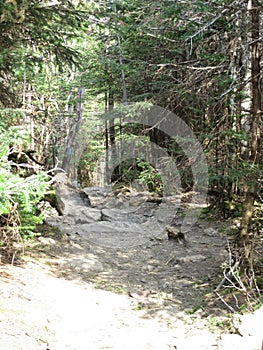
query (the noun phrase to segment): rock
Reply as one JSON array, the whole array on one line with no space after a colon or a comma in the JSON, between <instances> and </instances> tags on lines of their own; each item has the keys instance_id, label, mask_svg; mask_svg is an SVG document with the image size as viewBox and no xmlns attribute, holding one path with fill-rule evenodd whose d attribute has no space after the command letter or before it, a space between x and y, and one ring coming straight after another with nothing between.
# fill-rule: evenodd
<instances>
[{"instance_id":1,"label":"rock","mask_svg":"<svg viewBox=\"0 0 263 350\"><path fill-rule=\"evenodd\" d=\"M213 228L208 228L204 229L204 234L208 236L216 236L218 235L218 231Z\"/></svg>"},{"instance_id":2,"label":"rock","mask_svg":"<svg viewBox=\"0 0 263 350\"><path fill-rule=\"evenodd\" d=\"M102 221L127 221L127 220L129 213L128 211L124 211L119 209L114 209L115 208L111 209L102 209Z\"/></svg>"},{"instance_id":3,"label":"rock","mask_svg":"<svg viewBox=\"0 0 263 350\"><path fill-rule=\"evenodd\" d=\"M58 205L60 212L64 215L74 215L78 209L79 206L90 206L90 201L88 195L84 192L79 190L70 184L69 180L67 178L64 173L60 173L54 176L54 186L56 193L58 201Z\"/></svg>"},{"instance_id":4,"label":"rock","mask_svg":"<svg viewBox=\"0 0 263 350\"><path fill-rule=\"evenodd\" d=\"M48 217L44 219L45 224L46 224L53 227L57 227L59 226L60 218L54 217Z\"/></svg>"},{"instance_id":5,"label":"rock","mask_svg":"<svg viewBox=\"0 0 263 350\"><path fill-rule=\"evenodd\" d=\"M69 183L69 180L66 173L64 172L58 172L53 178L53 183L57 186L59 186L64 185Z\"/></svg>"},{"instance_id":6,"label":"rock","mask_svg":"<svg viewBox=\"0 0 263 350\"><path fill-rule=\"evenodd\" d=\"M129 205L133 207L138 207L144 203L148 200L150 196L149 193L145 192L142 192L138 193L134 194L136 195L129 196Z\"/></svg>"},{"instance_id":7,"label":"rock","mask_svg":"<svg viewBox=\"0 0 263 350\"><path fill-rule=\"evenodd\" d=\"M80 208L78 213L76 214L75 215L75 223L78 224L86 224L99 221L102 219L102 215L101 210L94 208Z\"/></svg>"},{"instance_id":8,"label":"rock","mask_svg":"<svg viewBox=\"0 0 263 350\"><path fill-rule=\"evenodd\" d=\"M63 228L63 226L73 226L76 224L87 224L100 221L101 219L101 210L94 208L86 208L81 206L77 206L67 215L66 215L58 217L49 217L45 219L45 221L48 225L56 227Z\"/></svg>"},{"instance_id":9,"label":"rock","mask_svg":"<svg viewBox=\"0 0 263 350\"><path fill-rule=\"evenodd\" d=\"M64 226L69 225L74 225L75 223L75 222L74 218L67 217L61 216L59 217L49 217L45 219L45 223L49 225L50 226L61 228L65 229L64 228Z\"/></svg>"},{"instance_id":10,"label":"rock","mask_svg":"<svg viewBox=\"0 0 263 350\"><path fill-rule=\"evenodd\" d=\"M91 207L91 203L89 198L87 194L83 191L80 191L79 193L80 197L82 200L84 205L90 207Z\"/></svg>"},{"instance_id":11,"label":"rock","mask_svg":"<svg viewBox=\"0 0 263 350\"><path fill-rule=\"evenodd\" d=\"M186 242L184 234L177 228L173 226L168 226L167 225L166 230L168 237L169 240L174 240L178 242Z\"/></svg>"},{"instance_id":12,"label":"rock","mask_svg":"<svg viewBox=\"0 0 263 350\"><path fill-rule=\"evenodd\" d=\"M114 221L115 222L102 221L94 223L80 225L76 225L71 227L71 233L78 233L82 237L96 244L108 246L113 247L130 247L139 245L148 242L148 237L144 233L140 225L133 223Z\"/></svg>"},{"instance_id":13,"label":"rock","mask_svg":"<svg viewBox=\"0 0 263 350\"><path fill-rule=\"evenodd\" d=\"M139 225L133 224L135 223L119 222L104 222L100 222L81 225L78 225L78 229L79 233L85 236L91 233L100 233L98 234L105 233L122 234L133 233L133 232L138 234L142 233L142 230Z\"/></svg>"},{"instance_id":14,"label":"rock","mask_svg":"<svg viewBox=\"0 0 263 350\"><path fill-rule=\"evenodd\" d=\"M99 187L96 186L92 187L87 187L82 189L82 193L83 191L88 196L92 206L95 207L93 206L103 205L106 201L111 192L111 187Z\"/></svg>"},{"instance_id":15,"label":"rock","mask_svg":"<svg viewBox=\"0 0 263 350\"><path fill-rule=\"evenodd\" d=\"M191 263L195 262L202 261L206 260L206 257L202 255L189 255L191 256L187 256L179 258L178 261L180 263Z\"/></svg>"},{"instance_id":16,"label":"rock","mask_svg":"<svg viewBox=\"0 0 263 350\"><path fill-rule=\"evenodd\" d=\"M56 243L57 242L53 239L48 237L38 237L38 241L42 244L47 246L48 245L55 245Z\"/></svg>"},{"instance_id":17,"label":"rock","mask_svg":"<svg viewBox=\"0 0 263 350\"><path fill-rule=\"evenodd\" d=\"M156 217L160 223L165 223L166 225L170 223L171 224L177 214L178 206L176 205L172 205L164 203L161 203L158 208L158 210L156 213Z\"/></svg>"},{"instance_id":18,"label":"rock","mask_svg":"<svg viewBox=\"0 0 263 350\"><path fill-rule=\"evenodd\" d=\"M46 217L55 217L59 215L59 214L58 210L47 201L45 200L41 201L40 201L37 206L38 210L40 210L42 214Z\"/></svg>"},{"instance_id":19,"label":"rock","mask_svg":"<svg viewBox=\"0 0 263 350\"><path fill-rule=\"evenodd\" d=\"M139 207L135 209L134 213L136 213L136 215L142 215L150 217L153 216L157 209L158 209L158 205L154 203L146 202L145 202L139 206Z\"/></svg>"},{"instance_id":20,"label":"rock","mask_svg":"<svg viewBox=\"0 0 263 350\"><path fill-rule=\"evenodd\" d=\"M119 209L102 209L102 221L125 221L133 223L141 223L146 220L146 219L141 216L139 216L135 214L131 211Z\"/></svg>"}]
</instances>

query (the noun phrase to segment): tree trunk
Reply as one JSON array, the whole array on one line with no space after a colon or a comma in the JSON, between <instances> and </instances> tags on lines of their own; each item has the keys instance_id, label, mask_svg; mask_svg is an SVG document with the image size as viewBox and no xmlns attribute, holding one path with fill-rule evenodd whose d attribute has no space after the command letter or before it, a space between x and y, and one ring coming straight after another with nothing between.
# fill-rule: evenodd
<instances>
[{"instance_id":1,"label":"tree trunk","mask_svg":"<svg viewBox=\"0 0 263 350\"><path fill-rule=\"evenodd\" d=\"M109 118L109 132L110 146L111 146L115 145L115 125L113 115L110 115ZM112 92L109 93L108 107L108 111L110 114L113 110L114 106L114 97Z\"/></svg>"},{"instance_id":2,"label":"tree trunk","mask_svg":"<svg viewBox=\"0 0 263 350\"><path fill-rule=\"evenodd\" d=\"M109 138L108 121L106 117L104 122L105 134L105 158L106 182L108 185L110 180L109 177L109 153L108 155L109 147ZM108 110L108 95L106 91L105 92L105 115L107 114Z\"/></svg>"},{"instance_id":3,"label":"tree trunk","mask_svg":"<svg viewBox=\"0 0 263 350\"><path fill-rule=\"evenodd\" d=\"M260 64L260 12L258 0L250 0L249 2L248 9L250 13L251 25L251 87L252 85L250 128L249 154L248 159L249 171L250 175L246 180L245 190L244 209L241 222L240 237L240 243L245 249L245 259L249 260L251 252L249 246L249 233L254 211L254 204L257 191L257 170L260 160L260 144L262 111L261 106L261 89L260 85L261 81L260 76L261 71Z\"/></svg>"},{"instance_id":4,"label":"tree trunk","mask_svg":"<svg viewBox=\"0 0 263 350\"><path fill-rule=\"evenodd\" d=\"M75 148L77 136L81 125L82 119L83 109L84 87L80 87L78 91L78 95L76 107L76 117L72 122L67 138L65 154L62 163L62 169L69 175L70 171L70 167L73 153Z\"/></svg>"}]
</instances>

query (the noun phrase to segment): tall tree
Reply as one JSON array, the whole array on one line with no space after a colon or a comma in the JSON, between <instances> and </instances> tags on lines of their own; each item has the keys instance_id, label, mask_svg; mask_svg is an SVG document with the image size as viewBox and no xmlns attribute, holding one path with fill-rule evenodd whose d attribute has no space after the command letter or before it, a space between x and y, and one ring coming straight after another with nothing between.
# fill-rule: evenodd
<instances>
[{"instance_id":1,"label":"tall tree","mask_svg":"<svg viewBox=\"0 0 263 350\"><path fill-rule=\"evenodd\" d=\"M251 50L251 77L250 81L251 87L251 108L249 124L249 139L247 157L247 166L249 170L248 174L245 179L245 189L244 210L241 223L240 238L245 250L245 257L248 263L251 254L250 237L249 235L254 211L254 203L257 195L258 189L259 168L261 159L260 154L261 147L260 149L262 130L262 98L261 93L262 89L261 78L261 34L261 27L260 16L262 9L258 0L249 0L248 5L248 10L250 17L250 32L251 42L250 46Z\"/></svg>"},{"instance_id":2,"label":"tall tree","mask_svg":"<svg viewBox=\"0 0 263 350\"><path fill-rule=\"evenodd\" d=\"M0 4L0 54L1 58L0 65L0 75L2 82L0 89L0 101L1 105L7 107L12 106L19 106L21 103L22 94L16 93L18 77L22 81L30 79L30 72L35 73L35 67L42 67L48 63L58 66L62 70L66 63L70 65L78 63L78 52L73 45L73 39L89 24L90 12L77 9L70 0L54 2L46 1L40 2L36 0L15 2L17 1L4 1L2 0Z\"/></svg>"}]
</instances>

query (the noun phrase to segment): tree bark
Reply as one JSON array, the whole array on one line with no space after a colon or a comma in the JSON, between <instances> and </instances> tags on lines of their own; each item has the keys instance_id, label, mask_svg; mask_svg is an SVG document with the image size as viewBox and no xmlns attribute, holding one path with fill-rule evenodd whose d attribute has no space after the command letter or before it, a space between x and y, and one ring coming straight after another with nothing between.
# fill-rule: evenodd
<instances>
[{"instance_id":1,"label":"tree bark","mask_svg":"<svg viewBox=\"0 0 263 350\"><path fill-rule=\"evenodd\" d=\"M254 204L257 192L257 170L260 160L260 143L262 116L261 86L260 88L261 81L260 54L260 10L258 0L249 0L248 9L250 13L251 25L251 84L252 88L251 105L250 134L249 151L248 162L250 175L246 180L243 217L242 215L240 234L240 242L245 248L245 258L249 259L251 252L249 246L249 233L254 211Z\"/></svg>"},{"instance_id":2,"label":"tree bark","mask_svg":"<svg viewBox=\"0 0 263 350\"><path fill-rule=\"evenodd\" d=\"M75 147L76 143L77 136L81 125L82 119L83 109L84 87L80 87L78 91L78 95L76 107L76 117L72 122L67 138L65 154L62 163L62 168L69 176L71 162Z\"/></svg>"}]
</instances>

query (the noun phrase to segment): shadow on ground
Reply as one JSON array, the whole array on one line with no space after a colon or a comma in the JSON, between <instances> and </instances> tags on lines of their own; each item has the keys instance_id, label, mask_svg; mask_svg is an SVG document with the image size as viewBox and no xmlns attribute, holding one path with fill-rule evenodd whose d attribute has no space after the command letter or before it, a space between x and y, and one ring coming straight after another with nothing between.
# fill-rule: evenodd
<instances>
[{"instance_id":1,"label":"shadow on ground","mask_svg":"<svg viewBox=\"0 0 263 350\"><path fill-rule=\"evenodd\" d=\"M164 313L171 316L178 312L183 310L191 314L199 310L204 315L222 315L227 311L224 304L213 292L220 281L222 272L220 266L227 256L225 248L226 242L221 233L215 228L218 224L205 221L199 221L187 236L187 245L182 245L165 237L150 239L145 243L133 247L125 248L97 245L77 234L65 235L53 237L50 232L39 239L38 251L45 263L49 264L51 271L55 276L80 283L89 283L95 288L109 291L119 294L125 294L130 296L135 309L144 311L145 317L153 317Z\"/></svg>"}]
</instances>

